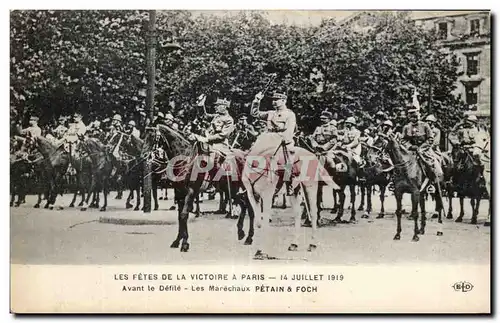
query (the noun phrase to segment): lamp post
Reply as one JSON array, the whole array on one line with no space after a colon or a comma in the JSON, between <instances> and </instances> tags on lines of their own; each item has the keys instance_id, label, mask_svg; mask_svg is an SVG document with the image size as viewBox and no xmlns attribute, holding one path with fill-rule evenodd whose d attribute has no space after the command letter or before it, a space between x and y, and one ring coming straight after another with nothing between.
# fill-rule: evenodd
<instances>
[{"instance_id":1,"label":"lamp post","mask_svg":"<svg viewBox=\"0 0 500 323\"><path fill-rule=\"evenodd\" d=\"M146 106L147 114L149 121L147 124L151 125L154 119L154 106L155 84L155 72L156 50L156 10L149 10L149 18L146 43L146 51L147 72L148 82L147 87ZM149 158L146 158L144 165L144 177L143 181L144 207L143 209L144 213L151 213L151 195L152 185L151 166L151 162Z\"/></svg>"},{"instance_id":2,"label":"lamp post","mask_svg":"<svg viewBox=\"0 0 500 323\"><path fill-rule=\"evenodd\" d=\"M147 76L148 80L147 87L146 104L147 116L149 120L147 124L151 126L154 119L154 106L155 88L156 72L155 68L156 64L156 47L157 43L156 24L156 10L149 10L149 19L147 31L146 48ZM143 213L150 213L151 209L152 173L151 161L148 157L144 163L144 173L143 184L144 204ZM182 47L175 43L169 43L161 45L166 51L182 50ZM151 131L152 127L146 127L146 131Z\"/></svg>"}]
</instances>

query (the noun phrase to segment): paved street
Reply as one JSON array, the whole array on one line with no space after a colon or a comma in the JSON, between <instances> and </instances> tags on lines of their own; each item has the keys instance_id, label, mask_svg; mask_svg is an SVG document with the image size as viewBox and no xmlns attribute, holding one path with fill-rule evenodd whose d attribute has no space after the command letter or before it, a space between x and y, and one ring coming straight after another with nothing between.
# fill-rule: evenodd
<instances>
[{"instance_id":1,"label":"paved street","mask_svg":"<svg viewBox=\"0 0 500 323\"><path fill-rule=\"evenodd\" d=\"M197 262L202 263L251 263L255 249L237 240L236 220L225 219L223 215L205 214L189 223L189 229L191 249L187 254L168 247L177 234L177 225L120 225L99 223L97 219L104 214L93 208L83 212L78 209L67 208L63 211L39 209L33 209L35 196L27 196L27 203L18 208L11 208L11 262L27 264L176 264ZM290 209L273 209L272 242L269 246L269 253L283 258L283 262L307 262L345 265L391 263L421 263L425 262L457 264L466 262L472 264L489 263L490 253L490 227L483 226L487 213L488 203L484 199L481 205L478 225L470 225L470 203L466 201L466 213L463 224L445 220L443 236L436 236L437 226L436 220L429 220L426 233L417 243L411 242L413 222L404 218L401 241L392 241L396 227L394 196L390 195L386 200L386 219L375 219L376 212L368 219L361 219L362 212L357 212L358 223L352 224L345 223L320 227L318 235L318 249L312 253L307 253L303 245L298 252L287 252L293 233L293 220ZM124 200L110 199L109 214L118 214L135 211L124 209ZM175 221L177 216L176 211L166 211L173 203L169 201L160 201L160 211ZM205 201L201 205L202 211L214 211L218 205L218 198L214 201ZM379 196L373 195L374 211L379 211ZM327 209L321 213L324 218L334 218ZM410 211L409 196L405 196L405 209ZM454 202L455 218L458 214L458 199ZM69 205L70 195L62 198L65 205ZM326 197L326 207L332 207L331 198ZM428 202L428 210L433 208L434 202ZM348 219L350 215L346 212L343 219ZM114 191L110 196L115 197Z\"/></svg>"}]
</instances>

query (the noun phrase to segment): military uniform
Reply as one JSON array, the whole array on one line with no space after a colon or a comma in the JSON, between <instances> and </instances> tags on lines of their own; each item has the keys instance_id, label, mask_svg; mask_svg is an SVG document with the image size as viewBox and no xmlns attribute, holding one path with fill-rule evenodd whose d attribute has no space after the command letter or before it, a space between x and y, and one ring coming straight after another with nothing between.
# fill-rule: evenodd
<instances>
[{"instance_id":1,"label":"military uniform","mask_svg":"<svg viewBox=\"0 0 500 323\"><path fill-rule=\"evenodd\" d=\"M61 124L59 124L53 131L54 134L57 139L63 139L66 134L68 130L68 129L65 125Z\"/></svg>"},{"instance_id":2,"label":"military uniform","mask_svg":"<svg viewBox=\"0 0 500 323\"><path fill-rule=\"evenodd\" d=\"M84 136L87 130L87 128L85 124L80 120L70 124L68 129L66 133L65 140L68 142L73 143L77 141L78 141L79 137L80 137Z\"/></svg>"},{"instance_id":3,"label":"military uniform","mask_svg":"<svg viewBox=\"0 0 500 323\"><path fill-rule=\"evenodd\" d=\"M419 120L415 123L411 122L403 127L402 134L402 141L403 145L407 144L418 147L417 153L420 154L424 161L427 165L433 168L434 174L438 177L442 176L443 172L441 166L441 162L440 158L431 148L434 141L432 128L425 122Z\"/></svg>"},{"instance_id":4,"label":"military uniform","mask_svg":"<svg viewBox=\"0 0 500 323\"><path fill-rule=\"evenodd\" d=\"M266 128L267 132L279 134L282 139L287 144L287 148L293 147L294 143L294 135L296 127L296 117L294 112L287 108L281 110L271 111L258 111L259 106L260 102L252 102L252 116L262 119L266 119Z\"/></svg>"},{"instance_id":5,"label":"military uniform","mask_svg":"<svg viewBox=\"0 0 500 323\"><path fill-rule=\"evenodd\" d=\"M353 128L344 130L344 135L342 139L342 147L352 154L353 159L359 164L361 163L361 143L360 141L361 133L355 126L355 120L348 118L345 123L351 123Z\"/></svg>"},{"instance_id":6,"label":"military uniform","mask_svg":"<svg viewBox=\"0 0 500 323\"><path fill-rule=\"evenodd\" d=\"M338 134L336 125L334 125L329 122L317 127L311 136L311 140L313 147L319 145L323 146L323 150L326 151L330 150L336 143Z\"/></svg>"}]
</instances>

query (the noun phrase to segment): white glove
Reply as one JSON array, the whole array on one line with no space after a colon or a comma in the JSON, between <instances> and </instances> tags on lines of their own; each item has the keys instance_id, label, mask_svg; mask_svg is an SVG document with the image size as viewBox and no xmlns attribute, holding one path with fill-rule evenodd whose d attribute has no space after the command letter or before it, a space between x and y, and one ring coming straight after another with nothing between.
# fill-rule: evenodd
<instances>
[{"instance_id":1,"label":"white glove","mask_svg":"<svg viewBox=\"0 0 500 323\"><path fill-rule=\"evenodd\" d=\"M258 92L255 96L254 102L255 101L260 102L264 96L262 92Z\"/></svg>"}]
</instances>

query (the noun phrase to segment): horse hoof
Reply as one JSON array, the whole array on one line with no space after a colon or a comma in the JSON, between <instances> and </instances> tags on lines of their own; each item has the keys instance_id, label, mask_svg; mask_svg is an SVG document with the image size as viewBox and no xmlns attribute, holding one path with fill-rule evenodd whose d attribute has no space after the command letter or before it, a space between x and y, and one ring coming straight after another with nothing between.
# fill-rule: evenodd
<instances>
[{"instance_id":1,"label":"horse hoof","mask_svg":"<svg viewBox=\"0 0 500 323\"><path fill-rule=\"evenodd\" d=\"M362 214L361 218L366 219L370 218L368 217L370 216L366 213Z\"/></svg>"},{"instance_id":2,"label":"horse hoof","mask_svg":"<svg viewBox=\"0 0 500 323\"><path fill-rule=\"evenodd\" d=\"M463 220L463 218L461 217L458 218L454 221L457 223L461 223Z\"/></svg>"},{"instance_id":3,"label":"horse hoof","mask_svg":"<svg viewBox=\"0 0 500 323\"><path fill-rule=\"evenodd\" d=\"M435 219L438 218L438 214L436 213L434 213L431 218L431 219Z\"/></svg>"},{"instance_id":4,"label":"horse hoof","mask_svg":"<svg viewBox=\"0 0 500 323\"><path fill-rule=\"evenodd\" d=\"M380 219L384 218L385 214L381 214L383 213L379 214L376 218L376 219Z\"/></svg>"},{"instance_id":5,"label":"horse hoof","mask_svg":"<svg viewBox=\"0 0 500 323\"><path fill-rule=\"evenodd\" d=\"M453 217L451 213L448 213L446 217L446 219L453 219Z\"/></svg>"},{"instance_id":6,"label":"horse hoof","mask_svg":"<svg viewBox=\"0 0 500 323\"><path fill-rule=\"evenodd\" d=\"M360 211L364 211L364 206L359 206L357 210Z\"/></svg>"},{"instance_id":7,"label":"horse hoof","mask_svg":"<svg viewBox=\"0 0 500 323\"><path fill-rule=\"evenodd\" d=\"M439 231L437 231L437 236L443 236L443 232Z\"/></svg>"},{"instance_id":8,"label":"horse hoof","mask_svg":"<svg viewBox=\"0 0 500 323\"><path fill-rule=\"evenodd\" d=\"M10 207L11 207L15 204L13 202L10 202Z\"/></svg>"},{"instance_id":9,"label":"horse hoof","mask_svg":"<svg viewBox=\"0 0 500 323\"><path fill-rule=\"evenodd\" d=\"M59 205L58 210L64 210L64 207L60 206Z\"/></svg>"},{"instance_id":10,"label":"horse hoof","mask_svg":"<svg viewBox=\"0 0 500 323\"><path fill-rule=\"evenodd\" d=\"M403 209L401 212L401 214L406 214L407 213L406 210Z\"/></svg>"},{"instance_id":11,"label":"horse hoof","mask_svg":"<svg viewBox=\"0 0 500 323\"><path fill-rule=\"evenodd\" d=\"M189 248L189 243L183 243L181 246L180 251L183 252L188 252Z\"/></svg>"},{"instance_id":12,"label":"horse hoof","mask_svg":"<svg viewBox=\"0 0 500 323\"><path fill-rule=\"evenodd\" d=\"M476 218L472 218L470 224L477 224L477 219Z\"/></svg>"},{"instance_id":13,"label":"horse hoof","mask_svg":"<svg viewBox=\"0 0 500 323\"><path fill-rule=\"evenodd\" d=\"M74 206L74 203L72 203L68 206L71 208L75 207Z\"/></svg>"},{"instance_id":14,"label":"horse hoof","mask_svg":"<svg viewBox=\"0 0 500 323\"><path fill-rule=\"evenodd\" d=\"M47 203L44 207L44 209L48 209L49 207L49 205Z\"/></svg>"},{"instance_id":15,"label":"horse hoof","mask_svg":"<svg viewBox=\"0 0 500 323\"><path fill-rule=\"evenodd\" d=\"M396 234L393 239L394 240L400 240L400 238L401 238L399 234Z\"/></svg>"},{"instance_id":16,"label":"horse hoof","mask_svg":"<svg viewBox=\"0 0 500 323\"><path fill-rule=\"evenodd\" d=\"M134 210L135 211L139 211L139 207L135 207ZM142 210L143 210L143 209L142 208Z\"/></svg>"},{"instance_id":17,"label":"horse hoof","mask_svg":"<svg viewBox=\"0 0 500 323\"><path fill-rule=\"evenodd\" d=\"M170 246L170 248L178 248L179 246L179 241L174 241Z\"/></svg>"},{"instance_id":18,"label":"horse hoof","mask_svg":"<svg viewBox=\"0 0 500 323\"><path fill-rule=\"evenodd\" d=\"M292 244L288 247L288 251L297 251L298 249L298 245L296 244Z\"/></svg>"},{"instance_id":19,"label":"horse hoof","mask_svg":"<svg viewBox=\"0 0 500 323\"><path fill-rule=\"evenodd\" d=\"M173 211L171 210L176 210L176 206L172 206L168 209L170 210Z\"/></svg>"},{"instance_id":20,"label":"horse hoof","mask_svg":"<svg viewBox=\"0 0 500 323\"><path fill-rule=\"evenodd\" d=\"M83 207L79 210L84 211L88 210L87 209L86 207Z\"/></svg>"},{"instance_id":21,"label":"horse hoof","mask_svg":"<svg viewBox=\"0 0 500 323\"><path fill-rule=\"evenodd\" d=\"M83 202L81 202L78 204L78 208L79 207L83 206Z\"/></svg>"},{"instance_id":22,"label":"horse hoof","mask_svg":"<svg viewBox=\"0 0 500 323\"><path fill-rule=\"evenodd\" d=\"M335 222L341 222L342 220L342 218L338 216L332 221Z\"/></svg>"},{"instance_id":23,"label":"horse hoof","mask_svg":"<svg viewBox=\"0 0 500 323\"><path fill-rule=\"evenodd\" d=\"M238 240L242 240L245 236L245 232L242 230L240 231L238 231Z\"/></svg>"},{"instance_id":24,"label":"horse hoof","mask_svg":"<svg viewBox=\"0 0 500 323\"><path fill-rule=\"evenodd\" d=\"M357 222L356 218L355 217L351 217L349 221L349 223L356 224Z\"/></svg>"},{"instance_id":25,"label":"horse hoof","mask_svg":"<svg viewBox=\"0 0 500 323\"><path fill-rule=\"evenodd\" d=\"M485 227L490 227L491 226L491 222L490 221L486 221L484 224Z\"/></svg>"},{"instance_id":26,"label":"horse hoof","mask_svg":"<svg viewBox=\"0 0 500 323\"><path fill-rule=\"evenodd\" d=\"M20 203L15 203L15 207L19 207L20 205Z\"/></svg>"},{"instance_id":27,"label":"horse hoof","mask_svg":"<svg viewBox=\"0 0 500 323\"><path fill-rule=\"evenodd\" d=\"M225 216L226 219L231 219L231 214L229 213L228 212Z\"/></svg>"},{"instance_id":28,"label":"horse hoof","mask_svg":"<svg viewBox=\"0 0 500 323\"><path fill-rule=\"evenodd\" d=\"M40 206L41 205L38 204L34 205L34 208L40 208Z\"/></svg>"},{"instance_id":29,"label":"horse hoof","mask_svg":"<svg viewBox=\"0 0 500 323\"><path fill-rule=\"evenodd\" d=\"M419 234L422 235L426 234L425 233L425 231L426 230L423 229L419 230Z\"/></svg>"},{"instance_id":30,"label":"horse hoof","mask_svg":"<svg viewBox=\"0 0 500 323\"><path fill-rule=\"evenodd\" d=\"M156 205L155 204L154 211L156 211L160 208L158 207L160 206Z\"/></svg>"},{"instance_id":31,"label":"horse hoof","mask_svg":"<svg viewBox=\"0 0 500 323\"><path fill-rule=\"evenodd\" d=\"M105 208L104 206L100 208L101 213L102 212L106 211L106 206Z\"/></svg>"},{"instance_id":32,"label":"horse hoof","mask_svg":"<svg viewBox=\"0 0 500 323\"><path fill-rule=\"evenodd\" d=\"M311 252L317 249L317 245L313 244L310 244L308 247L307 251L310 252Z\"/></svg>"},{"instance_id":33,"label":"horse hoof","mask_svg":"<svg viewBox=\"0 0 500 323\"><path fill-rule=\"evenodd\" d=\"M253 239L248 237L245 241L244 244L245 245L252 245L253 241Z\"/></svg>"},{"instance_id":34,"label":"horse hoof","mask_svg":"<svg viewBox=\"0 0 500 323\"><path fill-rule=\"evenodd\" d=\"M414 235L412 239L412 242L418 242L419 241L419 237L416 235Z\"/></svg>"},{"instance_id":35,"label":"horse hoof","mask_svg":"<svg viewBox=\"0 0 500 323\"><path fill-rule=\"evenodd\" d=\"M312 227L312 225L310 221L305 221L302 225L302 227Z\"/></svg>"},{"instance_id":36,"label":"horse hoof","mask_svg":"<svg viewBox=\"0 0 500 323\"><path fill-rule=\"evenodd\" d=\"M257 250L257 251L253 258L255 260L263 260L268 258L268 255L264 253L260 250Z\"/></svg>"},{"instance_id":37,"label":"horse hoof","mask_svg":"<svg viewBox=\"0 0 500 323\"><path fill-rule=\"evenodd\" d=\"M129 209L133 207L134 206L130 204L126 204L126 209Z\"/></svg>"}]
</instances>

